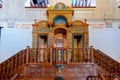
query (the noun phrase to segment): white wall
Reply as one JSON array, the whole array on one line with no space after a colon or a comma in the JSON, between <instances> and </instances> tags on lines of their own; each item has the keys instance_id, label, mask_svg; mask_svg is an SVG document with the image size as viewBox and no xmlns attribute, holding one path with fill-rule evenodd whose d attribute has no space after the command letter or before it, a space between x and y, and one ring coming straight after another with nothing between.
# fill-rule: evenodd
<instances>
[{"instance_id":1,"label":"white wall","mask_svg":"<svg viewBox=\"0 0 120 80\"><path fill-rule=\"evenodd\" d=\"M89 42L91 46L92 44L94 48L97 49L101 50L103 52L116 60L120 62L120 29L118 28L120 24L120 23L113 23L113 24L112 28L105 28L104 26L100 28L99 26L98 28L94 26L95 27L90 26L89 29Z\"/></svg>"},{"instance_id":2,"label":"white wall","mask_svg":"<svg viewBox=\"0 0 120 80\"><path fill-rule=\"evenodd\" d=\"M32 27L30 25L32 24L30 23L31 24L27 23L18 23L14 25L17 25L13 28L9 28L6 26L5 25L3 29L2 27L1 34L1 42L0 57L0 62L1 62L5 60L11 56L15 54L21 50L26 48L26 46L31 46L32 44ZM28 25L25 25L26 24Z\"/></svg>"}]
</instances>

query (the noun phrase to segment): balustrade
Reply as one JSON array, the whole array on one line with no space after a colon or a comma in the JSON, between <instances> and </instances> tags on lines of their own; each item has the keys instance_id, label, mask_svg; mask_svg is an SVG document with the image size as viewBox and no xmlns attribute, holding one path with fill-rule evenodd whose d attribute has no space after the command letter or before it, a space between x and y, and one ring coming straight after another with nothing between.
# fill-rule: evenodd
<instances>
[{"instance_id":1,"label":"balustrade","mask_svg":"<svg viewBox=\"0 0 120 80\"><path fill-rule=\"evenodd\" d=\"M94 48L94 58L95 60L94 61L95 63L103 68L113 75L117 76L119 76L120 78L120 73L119 75L120 71L120 63L116 61L102 52L98 50L95 50ZM115 76L111 76L113 77Z\"/></svg>"},{"instance_id":2,"label":"balustrade","mask_svg":"<svg viewBox=\"0 0 120 80\"><path fill-rule=\"evenodd\" d=\"M24 60L25 53L24 55L24 50L23 50L19 52L18 53L11 57L7 60L0 64L0 74L13 74L15 70L16 70L21 66L24 64L25 64L25 58Z\"/></svg>"},{"instance_id":3,"label":"balustrade","mask_svg":"<svg viewBox=\"0 0 120 80\"><path fill-rule=\"evenodd\" d=\"M58 59L58 55L57 50L59 49L47 48L32 48L28 47L24 50L22 50L7 60L0 64L0 75L7 74L5 75L10 74L10 76L12 75L19 69L27 63L36 63L41 64L43 63L52 65L55 62L53 61L57 62L55 64L57 63ZM93 47L89 47L91 48L78 48L80 49L72 48L63 48L62 51L62 63L67 64L74 63L95 63L100 66L106 70L111 74L108 75L112 75L112 77L116 76L120 76L120 63L119 63L108 56L102 52L98 50L93 49ZM53 58L54 54L54 49L55 51L55 59ZM104 76L107 76L107 74L104 74ZM65 60L65 63L64 62Z\"/></svg>"},{"instance_id":4,"label":"balustrade","mask_svg":"<svg viewBox=\"0 0 120 80\"><path fill-rule=\"evenodd\" d=\"M87 80L104 80L99 76L89 76L88 75Z\"/></svg>"},{"instance_id":5,"label":"balustrade","mask_svg":"<svg viewBox=\"0 0 120 80\"><path fill-rule=\"evenodd\" d=\"M22 66L27 63L48 63L52 64L53 58L53 49L51 48L41 48L37 49L35 48L31 48L27 47L27 49L23 50L22 50L10 58L4 62L0 64L0 74L12 73L16 70L21 66ZM67 48L62 51L66 51L66 55L65 56L64 54L62 58L66 59L64 60L68 63L75 62L91 62L91 58L90 49L91 48L87 49L88 48L84 49L83 48L77 49ZM71 54L68 53L70 52ZM65 57L66 56L66 58L64 58L64 57Z\"/></svg>"}]
</instances>

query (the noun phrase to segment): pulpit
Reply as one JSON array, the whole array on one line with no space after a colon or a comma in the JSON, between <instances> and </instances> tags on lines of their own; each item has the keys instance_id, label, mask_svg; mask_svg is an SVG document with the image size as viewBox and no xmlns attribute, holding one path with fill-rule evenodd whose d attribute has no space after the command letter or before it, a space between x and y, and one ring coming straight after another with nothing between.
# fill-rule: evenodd
<instances>
[{"instance_id":1,"label":"pulpit","mask_svg":"<svg viewBox=\"0 0 120 80\"><path fill-rule=\"evenodd\" d=\"M39 49L39 51L35 52L33 52L33 55L37 55L37 61L41 63L47 62L48 64L50 61L50 64L56 66L59 72L60 72L62 68L66 65L71 62L78 62L82 61L82 59L86 56L83 56L85 54L87 54L87 52L84 53L82 52L84 51L80 48L88 48L88 24L85 22L78 20L74 20L73 22L72 17L74 13L74 10L68 6L60 2L53 7L54 6L50 6L47 10L47 20L42 20L38 21L33 24L32 41L32 47L35 48ZM84 54L82 56L81 52L82 53ZM36 56L33 56L34 60L35 59L34 57ZM79 57L80 55L80 59Z\"/></svg>"},{"instance_id":2,"label":"pulpit","mask_svg":"<svg viewBox=\"0 0 120 80\"><path fill-rule=\"evenodd\" d=\"M57 47L55 48L53 48L53 49L52 56L53 54L52 58L53 64L67 64L67 48Z\"/></svg>"},{"instance_id":3,"label":"pulpit","mask_svg":"<svg viewBox=\"0 0 120 80\"><path fill-rule=\"evenodd\" d=\"M66 43L67 39L65 34L62 33L64 32L59 33L58 31L58 33L54 35L53 44L53 48L52 52L53 50L52 55L53 55L52 58L53 64L67 64L67 46L66 48L67 44L66 45L67 41Z\"/></svg>"}]
</instances>

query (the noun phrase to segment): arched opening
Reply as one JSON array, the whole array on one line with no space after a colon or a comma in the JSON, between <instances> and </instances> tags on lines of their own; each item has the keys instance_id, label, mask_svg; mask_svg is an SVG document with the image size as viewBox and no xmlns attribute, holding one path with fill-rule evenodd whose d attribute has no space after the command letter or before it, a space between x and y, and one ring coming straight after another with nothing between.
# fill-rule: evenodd
<instances>
[{"instance_id":1,"label":"arched opening","mask_svg":"<svg viewBox=\"0 0 120 80\"><path fill-rule=\"evenodd\" d=\"M53 23L56 24L66 24L67 22L66 18L63 16L58 16L54 18Z\"/></svg>"},{"instance_id":2,"label":"arched opening","mask_svg":"<svg viewBox=\"0 0 120 80\"><path fill-rule=\"evenodd\" d=\"M66 44L67 36L67 30L66 30L62 28L58 28L54 30L54 47L64 47L68 44Z\"/></svg>"},{"instance_id":3,"label":"arched opening","mask_svg":"<svg viewBox=\"0 0 120 80\"><path fill-rule=\"evenodd\" d=\"M64 35L68 34L67 33L67 30L66 30L62 28L58 28L54 30L54 34L56 35L56 34L60 33Z\"/></svg>"},{"instance_id":4,"label":"arched opening","mask_svg":"<svg viewBox=\"0 0 120 80\"><path fill-rule=\"evenodd\" d=\"M66 63L67 61L67 44L68 46L67 41L67 30L63 28L57 28L54 30L54 34L53 45L54 45L53 48L54 46L53 52L52 56L53 54L53 65L54 63L59 72L61 72L61 68L62 69L64 65L61 64L67 64ZM62 65L58 65L56 64L60 64Z\"/></svg>"},{"instance_id":5,"label":"arched opening","mask_svg":"<svg viewBox=\"0 0 120 80\"><path fill-rule=\"evenodd\" d=\"M118 7L120 8L120 0L117 0Z\"/></svg>"}]
</instances>

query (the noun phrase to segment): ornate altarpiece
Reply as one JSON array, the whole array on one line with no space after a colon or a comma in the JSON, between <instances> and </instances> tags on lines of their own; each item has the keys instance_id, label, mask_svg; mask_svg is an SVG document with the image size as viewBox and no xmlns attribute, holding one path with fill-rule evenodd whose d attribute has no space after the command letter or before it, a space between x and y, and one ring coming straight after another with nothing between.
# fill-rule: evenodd
<instances>
[{"instance_id":1,"label":"ornate altarpiece","mask_svg":"<svg viewBox=\"0 0 120 80\"><path fill-rule=\"evenodd\" d=\"M53 61L57 62L58 64L62 62L62 63L67 61L67 54L72 55L68 50L68 48L88 48L88 24L80 20L76 20L72 21L72 18L74 14L74 10L70 7L60 2L61 3L56 4L55 6L51 6L47 9L46 14L47 12L47 19L49 20L42 20L38 21L33 24L32 41L32 47L35 48L53 48Z\"/></svg>"}]
</instances>

